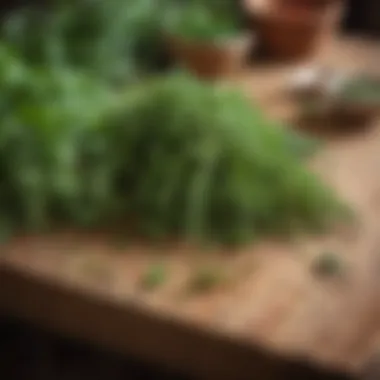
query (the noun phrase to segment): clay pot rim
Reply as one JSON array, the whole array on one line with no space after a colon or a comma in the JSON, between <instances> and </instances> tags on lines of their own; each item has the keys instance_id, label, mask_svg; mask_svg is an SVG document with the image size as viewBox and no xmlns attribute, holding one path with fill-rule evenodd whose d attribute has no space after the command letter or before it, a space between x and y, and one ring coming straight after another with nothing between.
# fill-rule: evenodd
<instances>
[{"instance_id":1,"label":"clay pot rim","mask_svg":"<svg viewBox=\"0 0 380 380\"><path fill-rule=\"evenodd\" d=\"M230 37L224 39L218 40L208 40L188 38L183 36L169 33L165 33L164 39L170 44L184 44L197 46L206 48L212 45L217 48L224 48L229 46L237 42L242 44L242 46L247 47L255 42L255 36L252 35L252 33L239 33Z\"/></svg>"},{"instance_id":2,"label":"clay pot rim","mask_svg":"<svg viewBox=\"0 0 380 380\"><path fill-rule=\"evenodd\" d=\"M278 6L280 4L272 4L271 6L265 7L259 8L261 7L256 7L254 0L243 0L242 3L243 10L244 10L250 14L255 14L259 12L271 11L275 11L279 9ZM344 0L324 0L326 1L325 6L330 7L338 4L341 5L343 4ZM280 1L278 0L267 0L273 2Z\"/></svg>"},{"instance_id":3,"label":"clay pot rim","mask_svg":"<svg viewBox=\"0 0 380 380\"><path fill-rule=\"evenodd\" d=\"M300 17L300 15L289 14L288 12L284 13L280 13L280 11L273 10L269 11L265 12L256 12L255 16L259 22L268 23L275 23L279 25L293 26L297 27L301 26L312 27L318 27L322 23L324 15L317 12L309 11L304 14L308 13L307 17Z\"/></svg>"},{"instance_id":4,"label":"clay pot rim","mask_svg":"<svg viewBox=\"0 0 380 380\"><path fill-rule=\"evenodd\" d=\"M300 9L300 7L294 6L286 11L284 11L285 6L283 6L275 5L261 8L259 7L255 9L252 5L248 6L249 1L244 2L246 11L260 23L275 23L289 27L319 27L323 22L327 13L331 12L332 9L340 9L343 3L343 0L330 0L323 11L313 9L307 10L306 7ZM290 10L293 9L293 12Z\"/></svg>"}]
</instances>

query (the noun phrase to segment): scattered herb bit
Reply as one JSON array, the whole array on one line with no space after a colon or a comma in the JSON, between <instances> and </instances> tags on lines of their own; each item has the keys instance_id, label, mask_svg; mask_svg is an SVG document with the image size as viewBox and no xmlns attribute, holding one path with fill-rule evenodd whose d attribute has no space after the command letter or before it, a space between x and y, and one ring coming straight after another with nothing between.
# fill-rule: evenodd
<instances>
[{"instance_id":1,"label":"scattered herb bit","mask_svg":"<svg viewBox=\"0 0 380 380\"><path fill-rule=\"evenodd\" d=\"M163 264L154 264L149 267L147 271L143 274L141 280L141 287L147 290L153 290L160 286L164 284L164 283L167 279L167 269L165 265Z\"/></svg>"},{"instance_id":2,"label":"scattered herb bit","mask_svg":"<svg viewBox=\"0 0 380 380\"><path fill-rule=\"evenodd\" d=\"M190 280L189 287L190 291L196 293L201 292L205 292L209 291L225 282L226 278L225 274L219 268L211 267L203 267L198 270L193 276Z\"/></svg>"},{"instance_id":3,"label":"scattered herb bit","mask_svg":"<svg viewBox=\"0 0 380 380\"><path fill-rule=\"evenodd\" d=\"M337 254L330 252L325 252L317 258L313 266L313 269L316 274L323 276L332 276L340 274L342 270L342 265L341 258Z\"/></svg>"}]
</instances>

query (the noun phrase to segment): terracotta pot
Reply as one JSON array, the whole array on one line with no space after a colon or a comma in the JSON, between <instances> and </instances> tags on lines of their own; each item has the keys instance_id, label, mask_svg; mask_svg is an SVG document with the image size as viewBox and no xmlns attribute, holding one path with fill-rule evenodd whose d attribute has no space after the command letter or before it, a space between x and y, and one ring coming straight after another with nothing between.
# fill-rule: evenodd
<instances>
[{"instance_id":1,"label":"terracotta pot","mask_svg":"<svg viewBox=\"0 0 380 380\"><path fill-rule=\"evenodd\" d=\"M295 19L287 18L286 16L278 14L275 15L269 14L259 16L257 23L257 28L262 52L269 56L278 59L283 59L287 60L300 59L310 54L314 49L316 45L318 34L318 24L315 22L307 22L306 18Z\"/></svg>"},{"instance_id":2,"label":"terracotta pot","mask_svg":"<svg viewBox=\"0 0 380 380\"><path fill-rule=\"evenodd\" d=\"M314 0L272 0L271 4L264 7L255 8L254 3L256 2L251 2L251 8L249 8L252 18L253 26L257 33L259 42L264 53L274 58L284 60L296 60L306 58L316 51L323 38L332 33L341 16L342 10L340 1L331 2L327 7L299 5L301 1L305 4Z\"/></svg>"},{"instance_id":3,"label":"terracotta pot","mask_svg":"<svg viewBox=\"0 0 380 380\"><path fill-rule=\"evenodd\" d=\"M171 36L167 38L169 50L177 62L199 77L203 78L214 79L235 73L240 71L244 65L245 60L253 41L245 36L238 39L233 39L220 43L192 41L183 38Z\"/></svg>"}]
</instances>

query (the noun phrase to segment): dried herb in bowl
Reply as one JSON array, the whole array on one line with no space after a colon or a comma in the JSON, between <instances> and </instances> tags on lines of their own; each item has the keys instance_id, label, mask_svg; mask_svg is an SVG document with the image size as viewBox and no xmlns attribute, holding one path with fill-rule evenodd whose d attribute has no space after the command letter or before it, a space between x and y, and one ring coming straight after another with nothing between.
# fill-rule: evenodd
<instances>
[{"instance_id":1,"label":"dried herb in bowl","mask_svg":"<svg viewBox=\"0 0 380 380\"><path fill-rule=\"evenodd\" d=\"M355 77L347 81L341 88L337 95L340 101L360 104L367 105L380 105L380 78L375 78L368 76L358 76L360 77Z\"/></svg>"}]
</instances>

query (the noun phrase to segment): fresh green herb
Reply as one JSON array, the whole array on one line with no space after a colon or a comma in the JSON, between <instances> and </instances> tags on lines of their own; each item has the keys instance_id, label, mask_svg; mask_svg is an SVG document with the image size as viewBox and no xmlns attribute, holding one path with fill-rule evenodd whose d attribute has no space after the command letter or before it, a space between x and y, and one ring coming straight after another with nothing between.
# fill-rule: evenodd
<instances>
[{"instance_id":1,"label":"fresh green herb","mask_svg":"<svg viewBox=\"0 0 380 380\"><path fill-rule=\"evenodd\" d=\"M172 5L172 0L98 0L92 1L84 0L52 1L49 7L40 8L35 4L14 12L8 16L2 31L3 37L24 60L32 65L61 67L66 66L74 67L91 71L95 75L116 82L134 81L143 72L155 71L163 67L167 60L165 51L161 37L165 12Z\"/></svg>"},{"instance_id":2,"label":"fresh green herb","mask_svg":"<svg viewBox=\"0 0 380 380\"><path fill-rule=\"evenodd\" d=\"M204 3L206 2L193 1L177 7L173 7L171 12L167 13L166 27L171 34L182 37L186 39L217 42L225 40L236 35L239 29L233 13L225 11L221 12L221 10L226 10L221 7L216 7L216 4Z\"/></svg>"},{"instance_id":3,"label":"fresh green herb","mask_svg":"<svg viewBox=\"0 0 380 380\"><path fill-rule=\"evenodd\" d=\"M16 229L46 229L59 223L77 226L99 226L129 219L147 238L169 237L174 236L198 242L242 243L271 234L290 233L327 227L345 209L336 198L304 165L300 148L308 140L298 140L287 131L269 121L257 106L253 106L240 92L219 86L209 86L187 75L177 73L129 87L125 90L117 92L105 82L88 72L53 66L38 68L25 64L5 46L0 46L0 82L3 91L0 106L2 117L0 128L0 209L4 220L9 220Z\"/></svg>"},{"instance_id":4,"label":"fresh green herb","mask_svg":"<svg viewBox=\"0 0 380 380\"><path fill-rule=\"evenodd\" d=\"M141 285L144 289L151 290L155 289L160 286L164 284L164 283L167 279L167 269L165 265L161 264L157 264L150 266L146 272L143 275L141 279Z\"/></svg>"},{"instance_id":5,"label":"fresh green herb","mask_svg":"<svg viewBox=\"0 0 380 380\"><path fill-rule=\"evenodd\" d=\"M189 290L196 293L205 292L209 291L222 284L226 279L225 275L221 271L220 269L213 267L201 267L191 278L189 282Z\"/></svg>"},{"instance_id":6,"label":"fresh green herb","mask_svg":"<svg viewBox=\"0 0 380 380\"><path fill-rule=\"evenodd\" d=\"M318 151L322 144L319 140L303 136L294 132L289 128L288 136L290 149L294 151L297 156L301 157L308 158Z\"/></svg>"},{"instance_id":7,"label":"fresh green herb","mask_svg":"<svg viewBox=\"0 0 380 380\"><path fill-rule=\"evenodd\" d=\"M175 234L198 240L214 240L232 243L242 242L268 234L286 233L327 227L344 209L335 197L302 163L304 153L303 144L308 145L308 140L297 139L292 143L294 136L271 122L239 92L229 89L208 86L184 75L174 75L152 84L134 109L135 116L139 115L129 149L131 166L129 199L134 213L140 220L140 225L143 230L159 229L162 234Z\"/></svg>"}]
</instances>

